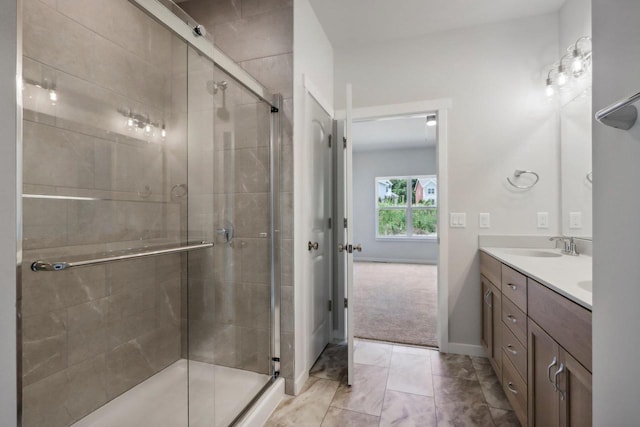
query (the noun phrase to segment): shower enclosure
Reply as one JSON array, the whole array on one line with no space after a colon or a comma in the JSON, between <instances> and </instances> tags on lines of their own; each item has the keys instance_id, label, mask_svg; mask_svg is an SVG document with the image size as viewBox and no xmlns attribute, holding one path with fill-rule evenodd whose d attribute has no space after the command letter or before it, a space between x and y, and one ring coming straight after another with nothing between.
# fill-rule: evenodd
<instances>
[{"instance_id":1,"label":"shower enclosure","mask_svg":"<svg viewBox=\"0 0 640 427\"><path fill-rule=\"evenodd\" d=\"M21 392L19 412L23 426L226 426L234 423L279 373L279 272L277 218L279 128L278 97L272 97L215 49L210 37L168 0L23 0L23 267L19 285L20 327L18 332Z\"/></svg>"}]
</instances>

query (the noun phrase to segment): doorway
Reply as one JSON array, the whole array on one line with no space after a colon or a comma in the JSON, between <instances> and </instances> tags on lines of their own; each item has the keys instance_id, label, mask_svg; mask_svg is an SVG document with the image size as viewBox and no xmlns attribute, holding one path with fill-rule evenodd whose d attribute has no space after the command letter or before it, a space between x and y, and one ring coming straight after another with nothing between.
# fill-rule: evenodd
<instances>
[{"instance_id":1,"label":"doorway","mask_svg":"<svg viewBox=\"0 0 640 427\"><path fill-rule=\"evenodd\" d=\"M353 147L353 191L354 241L361 243L364 251L354 253L354 334L356 338L432 347L437 347L438 184L436 161L437 133L437 115L434 111L406 116L388 116L354 121L352 133Z\"/></svg>"}]
</instances>

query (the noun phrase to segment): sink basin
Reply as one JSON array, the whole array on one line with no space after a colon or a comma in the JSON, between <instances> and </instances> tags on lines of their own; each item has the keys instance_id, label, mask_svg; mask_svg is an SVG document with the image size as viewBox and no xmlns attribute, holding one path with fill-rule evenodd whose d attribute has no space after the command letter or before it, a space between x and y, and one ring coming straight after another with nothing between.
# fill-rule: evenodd
<instances>
[{"instance_id":1,"label":"sink basin","mask_svg":"<svg viewBox=\"0 0 640 427\"><path fill-rule=\"evenodd\" d=\"M562 255L556 252L546 251L542 250L528 249L513 249L515 250L504 251L513 255L524 256L529 257L550 258L561 257Z\"/></svg>"},{"instance_id":2,"label":"sink basin","mask_svg":"<svg viewBox=\"0 0 640 427\"><path fill-rule=\"evenodd\" d=\"M578 287L588 292L591 292L592 294L592 281L590 280L585 280L587 281L582 281L578 282Z\"/></svg>"}]
</instances>

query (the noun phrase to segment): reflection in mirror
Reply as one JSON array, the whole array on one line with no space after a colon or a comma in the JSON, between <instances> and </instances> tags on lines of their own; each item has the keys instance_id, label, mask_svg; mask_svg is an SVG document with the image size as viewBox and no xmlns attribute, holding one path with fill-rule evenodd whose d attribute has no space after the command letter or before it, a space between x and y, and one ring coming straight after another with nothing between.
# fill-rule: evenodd
<instances>
[{"instance_id":1,"label":"reflection in mirror","mask_svg":"<svg viewBox=\"0 0 640 427\"><path fill-rule=\"evenodd\" d=\"M592 239L592 135L591 131L592 117L592 102L591 89L588 88L563 106L561 110L561 167L562 231L563 235Z\"/></svg>"}]
</instances>

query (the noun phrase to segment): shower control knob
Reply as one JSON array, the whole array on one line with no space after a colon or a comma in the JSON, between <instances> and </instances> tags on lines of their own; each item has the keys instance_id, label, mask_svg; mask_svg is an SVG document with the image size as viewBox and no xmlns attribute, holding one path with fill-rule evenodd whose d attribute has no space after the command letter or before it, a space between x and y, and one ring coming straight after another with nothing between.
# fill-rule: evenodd
<instances>
[{"instance_id":1,"label":"shower control knob","mask_svg":"<svg viewBox=\"0 0 640 427\"><path fill-rule=\"evenodd\" d=\"M205 36L206 34L206 29L201 25L196 25L193 29L194 35L201 37Z\"/></svg>"}]
</instances>

